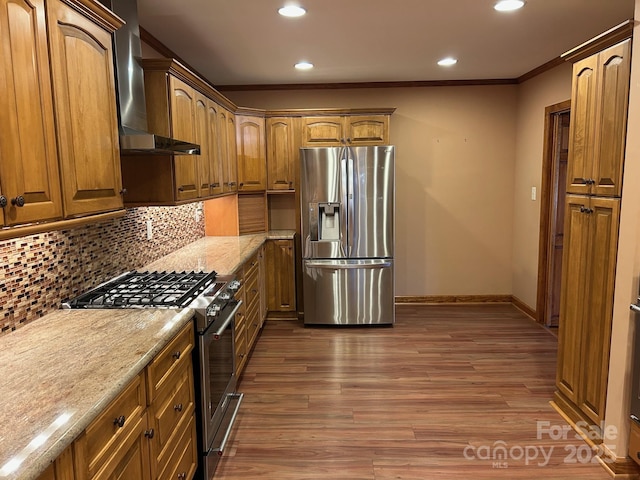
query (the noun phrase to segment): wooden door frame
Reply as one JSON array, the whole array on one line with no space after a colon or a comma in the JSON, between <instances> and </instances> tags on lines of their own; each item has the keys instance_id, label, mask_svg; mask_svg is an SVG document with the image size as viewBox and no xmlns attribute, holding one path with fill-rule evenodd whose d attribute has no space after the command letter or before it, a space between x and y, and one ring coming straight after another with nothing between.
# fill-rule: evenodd
<instances>
[{"instance_id":1,"label":"wooden door frame","mask_svg":"<svg viewBox=\"0 0 640 480\"><path fill-rule=\"evenodd\" d=\"M553 211L553 203L555 196L553 189L554 161L554 138L555 134L554 123L554 116L571 109L571 99L566 101L545 107L543 155L541 189L540 224L538 266L537 297L536 308L536 322L543 324L549 298L546 294L549 286L549 236L551 232L551 215Z\"/></svg>"}]
</instances>

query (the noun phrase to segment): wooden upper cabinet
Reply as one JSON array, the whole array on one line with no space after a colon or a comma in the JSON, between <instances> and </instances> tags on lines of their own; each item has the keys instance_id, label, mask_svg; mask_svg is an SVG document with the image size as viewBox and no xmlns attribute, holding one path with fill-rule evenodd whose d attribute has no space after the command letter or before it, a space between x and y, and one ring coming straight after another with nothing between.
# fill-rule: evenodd
<instances>
[{"instance_id":1,"label":"wooden upper cabinet","mask_svg":"<svg viewBox=\"0 0 640 480\"><path fill-rule=\"evenodd\" d=\"M389 115L375 115L373 116L349 116L345 117L345 135L347 144L358 145L384 145L389 143Z\"/></svg>"},{"instance_id":2,"label":"wooden upper cabinet","mask_svg":"<svg viewBox=\"0 0 640 480\"><path fill-rule=\"evenodd\" d=\"M63 198L65 216L78 216L123 208L119 146L118 122L116 105L111 32L104 29L61 0L49 0L47 4L47 14L53 84Z\"/></svg>"},{"instance_id":3,"label":"wooden upper cabinet","mask_svg":"<svg viewBox=\"0 0 640 480\"><path fill-rule=\"evenodd\" d=\"M227 110L226 119L227 128L226 132L227 136L227 163L226 167L228 180L224 188L225 193L228 192L236 192L238 188L237 150L236 131L236 119L234 114L228 111Z\"/></svg>"},{"instance_id":4,"label":"wooden upper cabinet","mask_svg":"<svg viewBox=\"0 0 640 480\"><path fill-rule=\"evenodd\" d=\"M598 56L599 86L597 90L595 154L592 177L594 181L591 193L603 196L621 196L622 169L624 158L630 77L630 67L631 39L602 51Z\"/></svg>"},{"instance_id":5,"label":"wooden upper cabinet","mask_svg":"<svg viewBox=\"0 0 640 480\"><path fill-rule=\"evenodd\" d=\"M219 113L222 108L213 101L207 100L207 116L209 160L210 178L210 195L217 195L223 193L222 157L226 155L226 142L221 142L219 124ZM221 143L225 144L223 149Z\"/></svg>"},{"instance_id":6,"label":"wooden upper cabinet","mask_svg":"<svg viewBox=\"0 0 640 480\"><path fill-rule=\"evenodd\" d=\"M51 86L48 58L44 0L0 0L0 43L3 47L3 54L0 63L0 83L3 93L0 97L0 156L0 195L5 196L0 205L4 204L4 223L10 225L60 218L62 211ZM3 221L3 217L0 213L0 226Z\"/></svg>"},{"instance_id":7,"label":"wooden upper cabinet","mask_svg":"<svg viewBox=\"0 0 640 480\"><path fill-rule=\"evenodd\" d=\"M298 160L298 153L295 140L297 131L295 122L298 120L291 117L273 117L266 120L267 153L267 189L272 190L286 190L295 189L296 185L295 176L296 168L296 163Z\"/></svg>"},{"instance_id":8,"label":"wooden upper cabinet","mask_svg":"<svg viewBox=\"0 0 640 480\"><path fill-rule=\"evenodd\" d=\"M209 126L208 99L200 93L196 92L195 97L195 137L196 143L200 145L200 155L196 155L196 163L198 179L198 197L206 197L210 195L211 174L210 155Z\"/></svg>"},{"instance_id":9,"label":"wooden upper cabinet","mask_svg":"<svg viewBox=\"0 0 640 480\"><path fill-rule=\"evenodd\" d=\"M572 101L567 187L567 192L579 194L594 194L604 196L620 196L625 143L630 71L630 39L625 41L575 63L573 68Z\"/></svg>"},{"instance_id":10,"label":"wooden upper cabinet","mask_svg":"<svg viewBox=\"0 0 640 480\"><path fill-rule=\"evenodd\" d=\"M266 159L265 136L265 122L264 118L238 115L236 116L237 130L237 154L238 176L238 192L251 191L264 191L266 188Z\"/></svg>"},{"instance_id":11,"label":"wooden upper cabinet","mask_svg":"<svg viewBox=\"0 0 640 480\"><path fill-rule=\"evenodd\" d=\"M196 105L196 92L184 82L170 75L169 78L171 105L171 134L174 139L196 143L196 119L195 115ZM176 197L178 201L196 199L199 195L199 184L197 166L199 156L193 155L178 155L174 156L175 167Z\"/></svg>"},{"instance_id":12,"label":"wooden upper cabinet","mask_svg":"<svg viewBox=\"0 0 640 480\"><path fill-rule=\"evenodd\" d=\"M302 144L309 147L318 146L333 146L343 144L344 135L343 118L339 116L329 116L327 117L307 117L303 118L302 135Z\"/></svg>"},{"instance_id":13,"label":"wooden upper cabinet","mask_svg":"<svg viewBox=\"0 0 640 480\"><path fill-rule=\"evenodd\" d=\"M352 115L317 117L305 117L303 120L302 145L307 147L320 146L353 145L383 145L389 143L389 115L381 114L377 115Z\"/></svg>"}]
</instances>

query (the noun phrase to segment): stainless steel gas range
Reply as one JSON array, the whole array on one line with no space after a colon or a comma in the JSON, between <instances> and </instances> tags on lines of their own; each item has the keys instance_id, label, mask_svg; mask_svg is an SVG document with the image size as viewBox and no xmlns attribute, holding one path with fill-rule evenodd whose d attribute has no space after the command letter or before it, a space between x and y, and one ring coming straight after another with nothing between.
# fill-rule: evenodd
<instances>
[{"instance_id":1,"label":"stainless steel gas range","mask_svg":"<svg viewBox=\"0 0 640 480\"><path fill-rule=\"evenodd\" d=\"M235 315L242 302L234 297L241 283L231 277L220 277L214 272L143 272L131 271L112 279L77 297L63 303L64 308L192 308L195 313L194 325L197 345L193 358L196 389L196 409L199 447L201 454L196 478L211 480L228 439L243 396L236 391L234 329Z\"/></svg>"}]
</instances>

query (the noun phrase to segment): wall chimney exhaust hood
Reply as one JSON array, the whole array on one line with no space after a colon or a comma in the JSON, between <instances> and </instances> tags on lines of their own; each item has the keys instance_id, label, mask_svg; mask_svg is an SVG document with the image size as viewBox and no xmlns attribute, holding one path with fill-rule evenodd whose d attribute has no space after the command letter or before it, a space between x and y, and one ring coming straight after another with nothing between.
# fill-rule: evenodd
<instances>
[{"instance_id":1,"label":"wall chimney exhaust hood","mask_svg":"<svg viewBox=\"0 0 640 480\"><path fill-rule=\"evenodd\" d=\"M144 85L144 73L139 61L142 57L137 7L137 0L99 0L125 21L125 25L115 32L114 39L114 51L119 121L120 145L121 155L153 155L200 154L200 145L175 139L148 133L148 129Z\"/></svg>"}]
</instances>

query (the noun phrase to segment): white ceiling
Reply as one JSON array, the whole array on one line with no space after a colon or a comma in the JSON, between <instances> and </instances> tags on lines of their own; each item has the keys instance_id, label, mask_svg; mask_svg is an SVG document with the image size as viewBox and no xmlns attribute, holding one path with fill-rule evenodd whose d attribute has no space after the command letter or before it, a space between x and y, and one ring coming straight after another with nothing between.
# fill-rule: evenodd
<instances>
[{"instance_id":1,"label":"white ceiling","mask_svg":"<svg viewBox=\"0 0 640 480\"><path fill-rule=\"evenodd\" d=\"M492 8L496 0L300 0L296 3L306 8L308 13L302 18L284 18L277 14L277 8L293 2L285 0L138 0L139 21L142 26L215 85L314 83L399 81L506 79L516 78L553 59L568 50L633 16L634 0L527 0L526 6L517 12L499 13ZM446 55L459 58L458 65L446 68L437 66L435 62ZM316 64L313 70L300 73L292 65L302 59Z\"/></svg>"}]
</instances>

